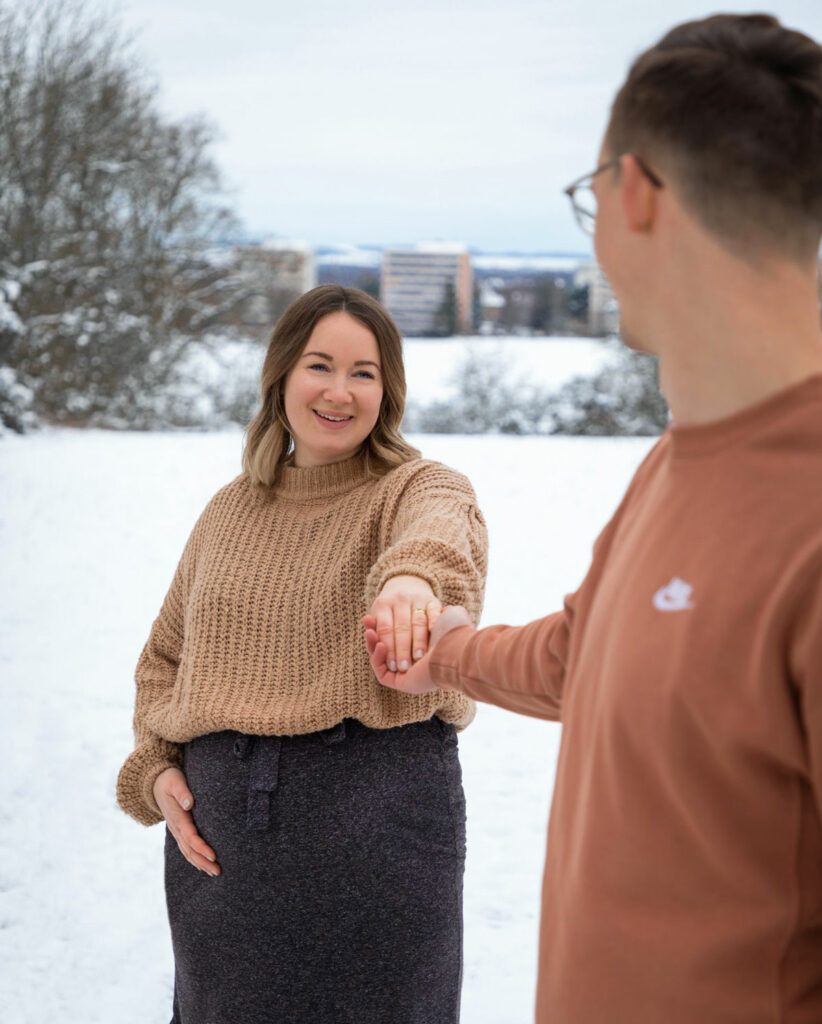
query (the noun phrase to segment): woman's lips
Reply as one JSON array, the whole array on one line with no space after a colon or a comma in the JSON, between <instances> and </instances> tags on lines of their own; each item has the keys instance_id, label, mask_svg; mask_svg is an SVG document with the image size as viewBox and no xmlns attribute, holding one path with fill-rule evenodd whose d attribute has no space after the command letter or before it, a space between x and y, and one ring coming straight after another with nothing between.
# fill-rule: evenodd
<instances>
[{"instance_id":1,"label":"woman's lips","mask_svg":"<svg viewBox=\"0 0 822 1024\"><path fill-rule=\"evenodd\" d=\"M344 419L340 420L333 420L325 418L325 416L335 416L338 414L328 413L322 415L316 410L312 410L317 421L325 427L332 430L344 428L353 420L353 416L348 416Z\"/></svg>"}]
</instances>

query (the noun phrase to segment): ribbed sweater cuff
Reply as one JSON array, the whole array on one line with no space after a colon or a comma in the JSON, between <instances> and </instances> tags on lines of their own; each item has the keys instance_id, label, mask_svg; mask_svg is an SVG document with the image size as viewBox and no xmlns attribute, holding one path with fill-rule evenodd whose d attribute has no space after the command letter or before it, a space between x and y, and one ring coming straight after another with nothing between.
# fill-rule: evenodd
<instances>
[{"instance_id":1,"label":"ribbed sweater cuff","mask_svg":"<svg viewBox=\"0 0 822 1024\"><path fill-rule=\"evenodd\" d=\"M465 605L474 621L478 621L481 604L481 580L473 590L468 582L475 571L464 557L438 541L415 539L398 544L383 556L376 564L370 575L366 588L366 602L369 608L388 580L398 575L411 575L425 580L444 605Z\"/></svg>"},{"instance_id":2,"label":"ribbed sweater cuff","mask_svg":"<svg viewBox=\"0 0 822 1024\"><path fill-rule=\"evenodd\" d=\"M442 591L439 577L437 573L421 565L416 561L395 562L390 566L385 568L372 582L374 600L379 595L382 589L389 580L397 576L414 576L427 582L436 595Z\"/></svg>"},{"instance_id":3,"label":"ribbed sweater cuff","mask_svg":"<svg viewBox=\"0 0 822 1024\"><path fill-rule=\"evenodd\" d=\"M117 785L117 802L123 810L141 824L149 826L165 820L153 796L153 787L158 776L169 767L182 767L182 746L160 740L161 750L152 745L139 746L129 757L119 773Z\"/></svg>"}]
</instances>

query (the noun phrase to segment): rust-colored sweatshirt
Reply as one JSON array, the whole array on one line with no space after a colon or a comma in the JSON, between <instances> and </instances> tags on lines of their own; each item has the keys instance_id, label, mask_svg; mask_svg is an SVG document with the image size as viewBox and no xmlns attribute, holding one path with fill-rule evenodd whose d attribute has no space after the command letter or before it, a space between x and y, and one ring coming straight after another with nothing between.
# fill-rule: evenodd
<instances>
[{"instance_id":1,"label":"rust-colored sweatshirt","mask_svg":"<svg viewBox=\"0 0 822 1024\"><path fill-rule=\"evenodd\" d=\"M562 722L563 732L549 827L544 880L536 1018L539 1024L804 1024L822 1021L822 386L822 376L815 376L727 419L709 425L669 429L642 464L615 515L597 540L591 570L561 611L523 627L460 628L445 635L432 654L432 677L439 684L511 710Z\"/></svg>"}]
</instances>

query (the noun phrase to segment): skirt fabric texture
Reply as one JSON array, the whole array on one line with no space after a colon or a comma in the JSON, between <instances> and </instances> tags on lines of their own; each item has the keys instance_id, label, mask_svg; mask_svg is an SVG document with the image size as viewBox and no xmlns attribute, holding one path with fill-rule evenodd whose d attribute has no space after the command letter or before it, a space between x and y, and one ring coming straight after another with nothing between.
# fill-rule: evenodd
<instances>
[{"instance_id":1,"label":"skirt fabric texture","mask_svg":"<svg viewBox=\"0 0 822 1024\"><path fill-rule=\"evenodd\" d=\"M349 718L328 731L292 737L257 737L229 731L201 736L185 745L183 768L196 801L192 813L200 834L214 849L223 873L215 879L187 863L167 829L165 851L166 896L175 961L174 1024L457 1024L462 970L462 890L465 850L465 807L454 727L437 719L377 731Z\"/></svg>"}]
</instances>

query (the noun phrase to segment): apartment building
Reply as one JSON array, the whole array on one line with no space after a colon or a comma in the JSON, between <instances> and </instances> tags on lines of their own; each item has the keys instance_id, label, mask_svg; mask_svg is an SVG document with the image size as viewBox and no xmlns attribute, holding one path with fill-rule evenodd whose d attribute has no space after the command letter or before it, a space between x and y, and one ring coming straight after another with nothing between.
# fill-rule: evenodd
<instances>
[{"instance_id":1,"label":"apartment building","mask_svg":"<svg viewBox=\"0 0 822 1024\"><path fill-rule=\"evenodd\" d=\"M435 242L420 244L412 248L386 249L383 254L380 288L381 300L397 323L402 334L406 336L446 335L458 333L470 333L472 329L473 279L469 250L464 244Z\"/></svg>"}]
</instances>

